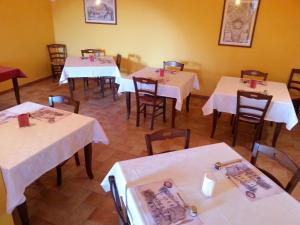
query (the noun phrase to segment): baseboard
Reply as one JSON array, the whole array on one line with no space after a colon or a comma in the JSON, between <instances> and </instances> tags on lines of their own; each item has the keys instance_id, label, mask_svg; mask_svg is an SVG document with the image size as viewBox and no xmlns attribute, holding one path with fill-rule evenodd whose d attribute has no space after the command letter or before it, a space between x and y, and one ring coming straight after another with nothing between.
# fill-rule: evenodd
<instances>
[{"instance_id":1,"label":"baseboard","mask_svg":"<svg viewBox=\"0 0 300 225\"><path fill-rule=\"evenodd\" d=\"M20 89L24 87L33 85L34 84L50 78L51 76L52 78L52 75L48 75L50 76L45 77L29 82L25 84L19 85L19 87ZM8 89L4 91L0 91L0 94L4 94L15 90L13 88L9 88L11 89Z\"/></svg>"}]
</instances>

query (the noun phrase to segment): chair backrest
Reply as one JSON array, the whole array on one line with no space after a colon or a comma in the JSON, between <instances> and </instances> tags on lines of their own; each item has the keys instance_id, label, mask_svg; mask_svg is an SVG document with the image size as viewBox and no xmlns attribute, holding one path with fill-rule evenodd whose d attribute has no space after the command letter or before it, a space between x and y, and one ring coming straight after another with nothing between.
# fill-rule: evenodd
<instances>
[{"instance_id":1,"label":"chair backrest","mask_svg":"<svg viewBox=\"0 0 300 225\"><path fill-rule=\"evenodd\" d=\"M62 61L64 62L67 56L66 44L50 44L48 45L47 46L48 50L51 63L52 62L58 61Z\"/></svg>"},{"instance_id":2,"label":"chair backrest","mask_svg":"<svg viewBox=\"0 0 300 225\"><path fill-rule=\"evenodd\" d=\"M120 198L116 184L114 176L109 176L110 189L114 203L116 209L118 214L119 218L123 225L130 225L129 219L127 213L127 211L123 204L122 200Z\"/></svg>"},{"instance_id":3,"label":"chair backrest","mask_svg":"<svg viewBox=\"0 0 300 225\"><path fill-rule=\"evenodd\" d=\"M262 71L252 70L242 70L241 73L241 78L245 78L245 76L256 77L260 78L265 81L267 80L268 74L269 73L260 72Z\"/></svg>"},{"instance_id":4,"label":"chair backrest","mask_svg":"<svg viewBox=\"0 0 300 225\"><path fill-rule=\"evenodd\" d=\"M300 91L300 69L296 69L294 67L291 71L288 83L288 89L293 89L297 91Z\"/></svg>"},{"instance_id":5,"label":"chair backrest","mask_svg":"<svg viewBox=\"0 0 300 225\"><path fill-rule=\"evenodd\" d=\"M74 113L78 114L79 110L80 102L73 99L67 96L49 96L48 100L49 102L49 106L53 108L55 103L69 105L74 107Z\"/></svg>"},{"instance_id":6,"label":"chair backrest","mask_svg":"<svg viewBox=\"0 0 300 225\"><path fill-rule=\"evenodd\" d=\"M119 70L120 70L121 62L122 58L121 54L117 54L116 59L116 64Z\"/></svg>"},{"instance_id":7,"label":"chair backrest","mask_svg":"<svg viewBox=\"0 0 300 225\"><path fill-rule=\"evenodd\" d=\"M261 94L262 93L244 91L238 90L237 93L237 109L236 111L237 119L241 118L253 120L258 120L256 121L262 122L264 119L267 111L271 102L273 96L269 95Z\"/></svg>"},{"instance_id":8,"label":"chair backrest","mask_svg":"<svg viewBox=\"0 0 300 225\"><path fill-rule=\"evenodd\" d=\"M91 55L95 55L96 57L105 56L106 54L105 50L103 49L85 49L81 50L81 53L82 57L86 57Z\"/></svg>"},{"instance_id":9,"label":"chair backrest","mask_svg":"<svg viewBox=\"0 0 300 225\"><path fill-rule=\"evenodd\" d=\"M137 104L139 104L141 98L142 99L149 99L149 97L152 97L154 100L154 105L157 98L157 94L158 82L157 80L153 80L148 78L138 77L133 77L133 79L135 90Z\"/></svg>"},{"instance_id":10,"label":"chair backrest","mask_svg":"<svg viewBox=\"0 0 300 225\"><path fill-rule=\"evenodd\" d=\"M184 65L185 64L174 61L164 61L163 64L164 69L172 67L175 68L177 68L181 71L183 71L184 67Z\"/></svg>"},{"instance_id":11,"label":"chair backrest","mask_svg":"<svg viewBox=\"0 0 300 225\"><path fill-rule=\"evenodd\" d=\"M255 143L253 148L252 150L251 163L256 166L257 156L258 158L258 153L262 153L263 154L269 158L276 161L281 165L293 173L293 175L285 188L285 190L289 193L291 193L296 186L300 179L300 168L287 154L272 147L271 147L257 143Z\"/></svg>"},{"instance_id":12,"label":"chair backrest","mask_svg":"<svg viewBox=\"0 0 300 225\"><path fill-rule=\"evenodd\" d=\"M153 151L152 142L157 141L163 140L172 139L176 138L181 137L185 138L184 146L184 150L185 149L189 148L190 134L190 129L177 129L174 128L170 129L163 129L155 132L151 134L146 134L145 137L147 147L148 155L153 155ZM165 153L170 151L163 151L165 152L159 152L161 153Z\"/></svg>"}]
</instances>

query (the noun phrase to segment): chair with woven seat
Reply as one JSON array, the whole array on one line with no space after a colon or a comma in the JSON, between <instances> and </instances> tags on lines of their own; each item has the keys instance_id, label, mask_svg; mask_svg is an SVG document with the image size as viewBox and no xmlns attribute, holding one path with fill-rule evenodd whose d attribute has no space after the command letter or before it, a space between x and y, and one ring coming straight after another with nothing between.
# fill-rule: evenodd
<instances>
[{"instance_id":1,"label":"chair with woven seat","mask_svg":"<svg viewBox=\"0 0 300 225\"><path fill-rule=\"evenodd\" d=\"M238 132L238 128L239 122L244 122L256 125L255 126L256 130L253 143L261 138L262 128L263 130L264 119L267 111L271 102L273 96L263 94L255 92L251 92L238 90L237 93L237 103L236 114L234 118L233 131L233 135L234 133L233 139L232 146L235 146Z\"/></svg>"},{"instance_id":2,"label":"chair with woven seat","mask_svg":"<svg viewBox=\"0 0 300 225\"><path fill-rule=\"evenodd\" d=\"M63 104L67 105L75 107L74 108L74 113L78 114L80 102L73 99L67 96L49 96L48 100L49 102L49 106L54 108L56 104ZM56 167L57 177L57 186L60 186L62 182L62 175L61 169L63 165L67 162L67 160L63 162ZM80 161L79 156L77 151L74 155L76 164L78 166L80 165Z\"/></svg>"},{"instance_id":3,"label":"chair with woven seat","mask_svg":"<svg viewBox=\"0 0 300 225\"><path fill-rule=\"evenodd\" d=\"M130 225L130 221L123 201L122 198L120 198L116 183L115 178L114 176L109 176L110 189L112 197L118 216L120 225Z\"/></svg>"},{"instance_id":4,"label":"chair with woven seat","mask_svg":"<svg viewBox=\"0 0 300 225\"><path fill-rule=\"evenodd\" d=\"M133 77L133 80L135 89L136 99L137 111L137 115L136 126L139 127L140 121L140 114L144 112L144 118L146 118L147 111L147 107L152 107L151 121L151 125L150 129L153 130L155 117L160 116L158 115L163 115L163 119L164 123L166 120L165 116L166 110L166 98L158 96L157 97L158 81L156 80L149 79L147 78L137 77Z\"/></svg>"},{"instance_id":5,"label":"chair with woven seat","mask_svg":"<svg viewBox=\"0 0 300 225\"><path fill-rule=\"evenodd\" d=\"M291 194L294 189L299 181L300 179L300 168L287 154L272 147L271 147L257 143L255 143L253 148L252 150L251 163L255 166L282 188L287 192ZM282 184L274 175L267 171L263 169L256 166L257 158L260 153L277 162L282 166L288 170L292 172L292 176L288 183L285 187Z\"/></svg>"},{"instance_id":6,"label":"chair with woven seat","mask_svg":"<svg viewBox=\"0 0 300 225\"><path fill-rule=\"evenodd\" d=\"M256 70L242 70L241 73L241 78L251 77L252 78L254 77L260 79L264 81L266 81L268 76L268 73L266 73Z\"/></svg>"},{"instance_id":7,"label":"chair with woven seat","mask_svg":"<svg viewBox=\"0 0 300 225\"><path fill-rule=\"evenodd\" d=\"M82 49L81 52L82 57L88 57L92 55L96 57L105 56L106 54L105 50L103 49ZM88 78L83 78L84 91L85 90L86 90L89 85ZM97 83L99 87L101 84L101 79L97 79ZM102 86L101 87L102 89ZM102 91L103 93L103 90Z\"/></svg>"},{"instance_id":8,"label":"chair with woven seat","mask_svg":"<svg viewBox=\"0 0 300 225\"><path fill-rule=\"evenodd\" d=\"M299 114L300 100L300 69L295 69L294 67L291 71L287 86L290 93L291 98L297 115Z\"/></svg>"},{"instance_id":9,"label":"chair with woven seat","mask_svg":"<svg viewBox=\"0 0 300 225\"><path fill-rule=\"evenodd\" d=\"M55 81L58 76L59 78L61 74L64 66L67 55L67 51L66 46L65 44L49 44L47 46L50 59L51 66L52 72L52 77Z\"/></svg>"},{"instance_id":10,"label":"chair with woven seat","mask_svg":"<svg viewBox=\"0 0 300 225\"><path fill-rule=\"evenodd\" d=\"M155 132L151 134L147 134L145 135L145 139L147 147L148 155L151 155L156 154L158 153L154 153L153 150L152 142L156 141L160 141L165 140L179 138L181 137L185 139L184 144L184 149L188 149L189 148L190 134L191 133L190 129L180 129L172 128L170 129L163 129ZM169 150L167 151L163 151L158 154L165 153L172 151L173 150Z\"/></svg>"},{"instance_id":11,"label":"chair with woven seat","mask_svg":"<svg viewBox=\"0 0 300 225\"><path fill-rule=\"evenodd\" d=\"M184 64L182 63L180 63L176 61L164 61L163 64L163 68L166 70L183 71L184 69ZM189 112L189 108L190 102L191 93L190 92L186 99L186 111Z\"/></svg>"}]
</instances>

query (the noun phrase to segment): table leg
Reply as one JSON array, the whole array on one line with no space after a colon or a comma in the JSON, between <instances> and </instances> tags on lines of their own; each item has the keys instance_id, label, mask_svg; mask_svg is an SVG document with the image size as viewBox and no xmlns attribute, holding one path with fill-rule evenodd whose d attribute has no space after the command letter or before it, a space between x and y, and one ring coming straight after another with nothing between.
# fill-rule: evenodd
<instances>
[{"instance_id":1,"label":"table leg","mask_svg":"<svg viewBox=\"0 0 300 225\"><path fill-rule=\"evenodd\" d=\"M213 122L212 127L211 138L215 137L214 136L215 131L216 129L217 123L219 112L215 109L214 108L213 115Z\"/></svg>"},{"instance_id":2,"label":"table leg","mask_svg":"<svg viewBox=\"0 0 300 225\"><path fill-rule=\"evenodd\" d=\"M13 88L14 88L15 96L17 104L20 104L21 103L20 100L19 87L17 78L15 77L16 78L12 78Z\"/></svg>"},{"instance_id":3,"label":"table leg","mask_svg":"<svg viewBox=\"0 0 300 225\"><path fill-rule=\"evenodd\" d=\"M28 216L27 207L26 200L25 202L18 206L17 205L17 209L21 222L22 225L29 225L29 220Z\"/></svg>"},{"instance_id":4,"label":"table leg","mask_svg":"<svg viewBox=\"0 0 300 225\"><path fill-rule=\"evenodd\" d=\"M186 99L186 111L189 112L189 108L190 102L191 93L190 92Z\"/></svg>"},{"instance_id":5,"label":"table leg","mask_svg":"<svg viewBox=\"0 0 300 225\"><path fill-rule=\"evenodd\" d=\"M130 117L131 109L131 93L130 92L126 92L126 100L127 114L127 119L131 118Z\"/></svg>"},{"instance_id":6,"label":"table leg","mask_svg":"<svg viewBox=\"0 0 300 225\"><path fill-rule=\"evenodd\" d=\"M86 172L89 178L91 179L95 178L94 177L92 170L92 144L90 143L84 147L85 164L86 168Z\"/></svg>"},{"instance_id":7,"label":"table leg","mask_svg":"<svg viewBox=\"0 0 300 225\"><path fill-rule=\"evenodd\" d=\"M109 80L113 79L112 80L112 87L113 99L115 102L116 98L116 95L115 97L116 93L116 87L115 78L114 77Z\"/></svg>"},{"instance_id":8,"label":"table leg","mask_svg":"<svg viewBox=\"0 0 300 225\"><path fill-rule=\"evenodd\" d=\"M175 106L176 106L177 99L173 98L172 101L172 122L171 127L174 128L175 128L175 122L176 114L176 110Z\"/></svg>"},{"instance_id":9,"label":"table leg","mask_svg":"<svg viewBox=\"0 0 300 225\"><path fill-rule=\"evenodd\" d=\"M73 98L73 82L71 78L68 78L68 85L69 89L70 97Z\"/></svg>"},{"instance_id":10,"label":"table leg","mask_svg":"<svg viewBox=\"0 0 300 225\"><path fill-rule=\"evenodd\" d=\"M279 136L283 123L276 123L274 133L272 142L272 146L275 147L276 145L277 140Z\"/></svg>"}]
</instances>

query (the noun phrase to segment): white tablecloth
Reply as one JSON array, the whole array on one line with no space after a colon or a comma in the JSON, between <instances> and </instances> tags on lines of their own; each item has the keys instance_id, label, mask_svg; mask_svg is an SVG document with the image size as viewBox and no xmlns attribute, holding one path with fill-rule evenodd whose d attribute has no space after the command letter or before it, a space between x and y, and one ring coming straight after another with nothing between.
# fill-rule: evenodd
<instances>
[{"instance_id":1,"label":"white tablecloth","mask_svg":"<svg viewBox=\"0 0 300 225\"><path fill-rule=\"evenodd\" d=\"M177 186L185 202L188 204L197 206L198 212L198 216L205 225L299 225L300 205L297 201L284 191L279 194L273 195L253 202L246 198L235 185L220 172L213 169L214 164L218 161L223 162L239 158L241 158L241 156L224 143L220 143L174 152L139 158L115 163L104 179L101 184L105 191L110 191L108 178L111 174L115 176L118 189L129 211L129 215L131 222L135 225L140 225L145 224L144 212L137 197L133 187L169 178L173 180ZM207 171L212 171L217 180L216 187L212 198L205 197L201 192L201 186L204 175Z\"/></svg>"},{"instance_id":2,"label":"white tablecloth","mask_svg":"<svg viewBox=\"0 0 300 225\"><path fill-rule=\"evenodd\" d=\"M266 89L268 94L273 96L272 100L264 120L272 121L280 123L285 123L288 130L291 130L298 122L298 121L291 99L289 92L285 83L274 82L268 81L266 85L257 84L256 90L249 87L249 84L241 83L240 78L223 76L218 83L216 88L211 96L202 109L204 115L208 115L212 113L215 108L220 112L224 112L234 114L236 113L237 90L254 91L262 92Z\"/></svg>"},{"instance_id":3,"label":"white tablecloth","mask_svg":"<svg viewBox=\"0 0 300 225\"><path fill-rule=\"evenodd\" d=\"M175 73L166 72L164 78L164 83L159 82L157 94L160 96L174 98L177 100L175 108L179 111L181 111L183 101L189 94L193 89L199 89L199 83L198 78L196 73L192 72L183 71L179 71ZM126 92L135 92L134 84L132 78L133 77L145 77L153 79L161 79L159 76L159 72L157 68L147 67L134 73L126 77L120 79L120 85L118 91L119 93Z\"/></svg>"},{"instance_id":4,"label":"white tablecloth","mask_svg":"<svg viewBox=\"0 0 300 225\"><path fill-rule=\"evenodd\" d=\"M68 83L68 78L83 78L81 77L93 78L111 76L116 78L116 83L119 83L119 80L121 76L120 72L113 58L108 56L104 56L99 59L95 59L95 60L96 61L92 62L87 58L88 59L82 59L79 57L68 57L66 60L61 76L60 80L60 84Z\"/></svg>"},{"instance_id":5,"label":"white tablecloth","mask_svg":"<svg viewBox=\"0 0 300 225\"><path fill-rule=\"evenodd\" d=\"M1 138L0 147L0 164L7 193L7 212L11 213L14 208L24 202L25 198L24 194L25 188L42 175L70 157L81 148L92 142L96 143L101 142L107 144L109 143L108 139L101 126L96 119L89 117L72 113L72 114L61 120L53 124L30 118L31 127L27 127L19 128L17 117L9 120L9 121L0 125L0 134ZM44 106L30 102L27 102L9 109L10 112L17 114L25 113L34 111Z\"/></svg>"}]
</instances>

